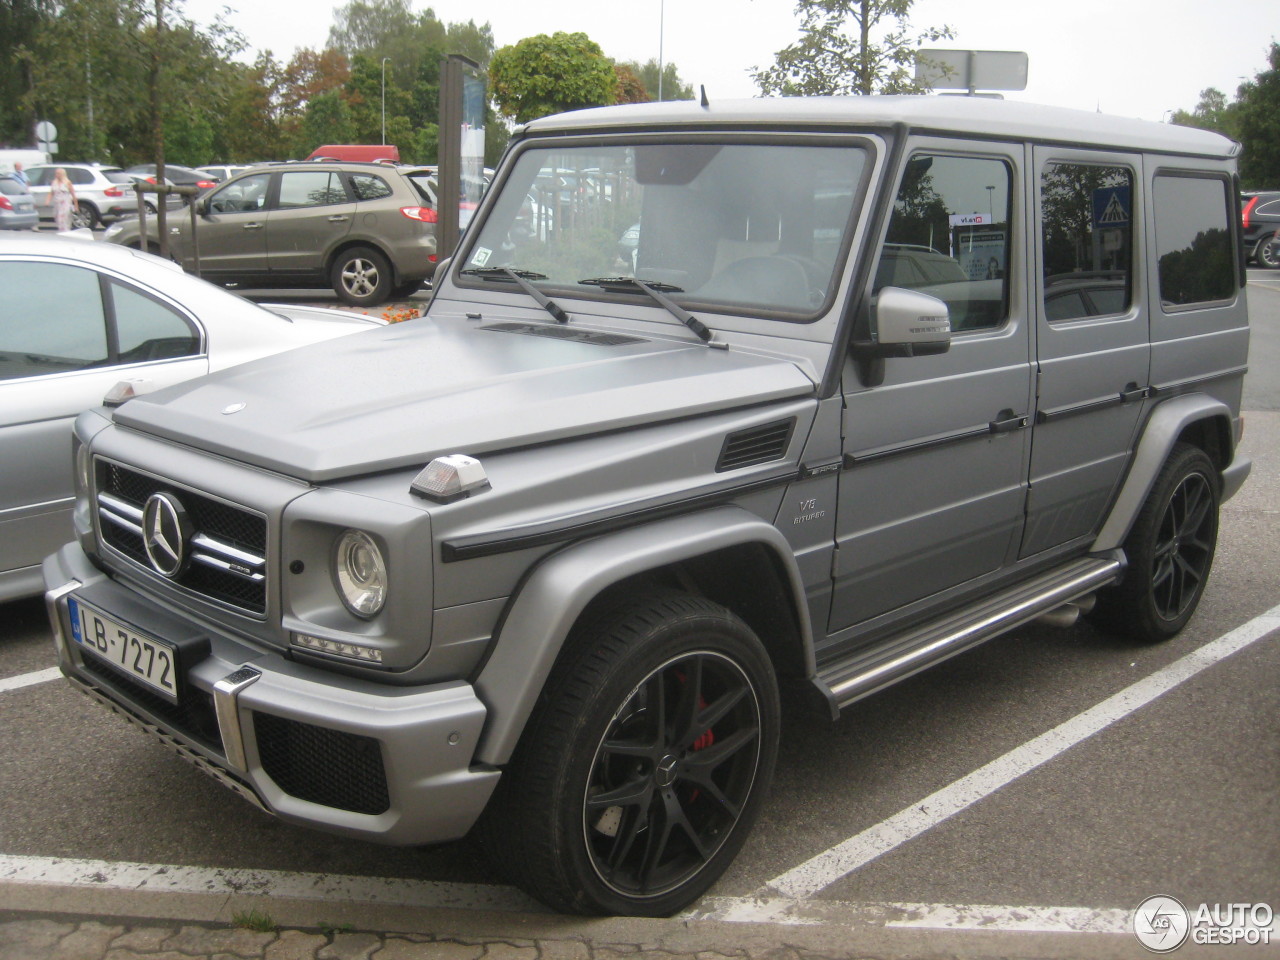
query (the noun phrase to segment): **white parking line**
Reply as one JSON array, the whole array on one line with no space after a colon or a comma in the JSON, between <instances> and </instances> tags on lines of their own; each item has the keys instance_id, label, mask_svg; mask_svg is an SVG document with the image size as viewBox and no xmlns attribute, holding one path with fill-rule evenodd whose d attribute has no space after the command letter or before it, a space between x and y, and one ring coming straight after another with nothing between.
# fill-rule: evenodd
<instances>
[{"instance_id":1,"label":"white parking line","mask_svg":"<svg viewBox=\"0 0 1280 960\"><path fill-rule=\"evenodd\" d=\"M0 693L6 692L54 680L61 676L60 670L56 667L7 678L0 679Z\"/></svg>"},{"instance_id":2,"label":"white parking line","mask_svg":"<svg viewBox=\"0 0 1280 960\"><path fill-rule=\"evenodd\" d=\"M868 863L925 832L1142 707L1218 662L1245 648L1280 627L1280 606L1275 607L1227 634L1203 646L1083 712L890 817L769 881L758 892L763 898L806 899Z\"/></svg>"}]
</instances>

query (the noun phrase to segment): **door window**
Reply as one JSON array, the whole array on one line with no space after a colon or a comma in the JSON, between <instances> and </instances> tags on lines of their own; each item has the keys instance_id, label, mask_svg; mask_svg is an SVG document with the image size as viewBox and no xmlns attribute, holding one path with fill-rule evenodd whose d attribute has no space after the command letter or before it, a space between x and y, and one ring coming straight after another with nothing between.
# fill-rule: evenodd
<instances>
[{"instance_id":1,"label":"door window","mask_svg":"<svg viewBox=\"0 0 1280 960\"><path fill-rule=\"evenodd\" d=\"M285 172L281 179L280 191L277 207L283 209L320 206L347 202L346 194L338 174L323 171Z\"/></svg>"},{"instance_id":2,"label":"door window","mask_svg":"<svg viewBox=\"0 0 1280 960\"><path fill-rule=\"evenodd\" d=\"M0 261L0 290L4 291L5 308L0 312L0 381L75 371L107 363L109 355L106 319L97 272L64 264Z\"/></svg>"},{"instance_id":3,"label":"door window","mask_svg":"<svg viewBox=\"0 0 1280 960\"><path fill-rule=\"evenodd\" d=\"M1011 175L1008 165L1001 160L919 153L909 161L900 186L875 278L875 290L888 285L916 289L945 301L948 305L953 331L964 331L999 327L1007 317Z\"/></svg>"},{"instance_id":4,"label":"door window","mask_svg":"<svg viewBox=\"0 0 1280 960\"><path fill-rule=\"evenodd\" d=\"M350 182L358 201L366 201L384 198L392 195L392 190L385 180L380 177L370 174L350 174Z\"/></svg>"},{"instance_id":5,"label":"door window","mask_svg":"<svg viewBox=\"0 0 1280 960\"><path fill-rule=\"evenodd\" d=\"M243 178L230 183L211 194L208 203L209 213L222 214L259 211L265 207L271 174L265 173Z\"/></svg>"},{"instance_id":6,"label":"door window","mask_svg":"<svg viewBox=\"0 0 1280 960\"><path fill-rule=\"evenodd\" d=\"M1125 312L1129 307L1132 278L1133 247L1132 206L1134 176L1130 169L1120 166L1058 162L1046 164L1041 174L1041 201L1045 316L1051 321L1071 320Z\"/></svg>"}]
</instances>

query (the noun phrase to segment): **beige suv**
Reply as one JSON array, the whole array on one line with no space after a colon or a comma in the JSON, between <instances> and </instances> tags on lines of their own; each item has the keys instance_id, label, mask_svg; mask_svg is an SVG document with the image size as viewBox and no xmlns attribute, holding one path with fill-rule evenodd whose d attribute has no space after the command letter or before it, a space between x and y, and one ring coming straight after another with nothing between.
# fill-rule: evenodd
<instances>
[{"instance_id":1,"label":"beige suv","mask_svg":"<svg viewBox=\"0 0 1280 960\"><path fill-rule=\"evenodd\" d=\"M255 167L227 180L197 201L195 231L189 216L170 216L167 224L170 253L189 270L195 270L197 252L201 277L216 282L258 287L301 287L330 286L344 302L368 307L415 292L434 272L436 263L435 206L426 184L432 173L426 168L350 162L326 162ZM132 220L119 223L106 232L106 240L141 249L140 222ZM148 249L158 249L157 224L148 218Z\"/></svg>"}]
</instances>

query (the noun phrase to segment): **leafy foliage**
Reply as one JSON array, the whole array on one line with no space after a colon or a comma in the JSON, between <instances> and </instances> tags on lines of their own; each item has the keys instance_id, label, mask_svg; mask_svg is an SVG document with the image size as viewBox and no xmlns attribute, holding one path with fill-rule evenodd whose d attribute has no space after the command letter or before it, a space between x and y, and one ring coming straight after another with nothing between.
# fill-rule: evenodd
<instances>
[{"instance_id":1,"label":"leafy foliage","mask_svg":"<svg viewBox=\"0 0 1280 960\"><path fill-rule=\"evenodd\" d=\"M928 92L913 78L920 44L953 37L951 27L930 28L913 35L908 18L914 0L797 0L796 11L801 18L803 35L797 42L776 53L774 66L752 73L764 95L798 96Z\"/></svg>"},{"instance_id":2,"label":"leafy foliage","mask_svg":"<svg viewBox=\"0 0 1280 960\"><path fill-rule=\"evenodd\" d=\"M664 63L660 70L657 58L651 58L643 64L633 61L626 64L639 78L651 102L694 99L693 87L681 80L676 65L670 62ZM661 75L661 96L659 92L659 79Z\"/></svg>"},{"instance_id":3,"label":"leafy foliage","mask_svg":"<svg viewBox=\"0 0 1280 960\"><path fill-rule=\"evenodd\" d=\"M541 34L496 51L490 64L490 92L501 113L521 123L554 113L616 103L617 78L612 65L595 42L584 33L558 33L551 35Z\"/></svg>"}]
</instances>

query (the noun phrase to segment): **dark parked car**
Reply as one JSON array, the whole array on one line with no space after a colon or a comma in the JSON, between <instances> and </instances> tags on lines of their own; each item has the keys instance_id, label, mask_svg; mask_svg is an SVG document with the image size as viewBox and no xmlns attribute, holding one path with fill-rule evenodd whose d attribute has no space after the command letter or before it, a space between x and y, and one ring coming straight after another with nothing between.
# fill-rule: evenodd
<instances>
[{"instance_id":1,"label":"dark parked car","mask_svg":"<svg viewBox=\"0 0 1280 960\"><path fill-rule=\"evenodd\" d=\"M329 285L347 304L370 306L413 293L435 272L435 201L427 189L428 173L422 168L351 162L313 163L256 167L229 179L196 201L198 250L202 276L210 281L260 287L308 287ZM196 249L190 220L183 216L169 222L170 253L189 269L194 269ZM104 235L106 240L141 249L140 224L135 220L116 225ZM157 249L157 225L149 219L147 249Z\"/></svg>"},{"instance_id":2,"label":"dark parked car","mask_svg":"<svg viewBox=\"0 0 1280 960\"><path fill-rule=\"evenodd\" d=\"M165 177L168 183L185 186L197 186L202 194L216 186L218 181L213 177L202 171L179 165L165 164ZM156 172L156 164L142 164L127 168L126 173L143 175L153 183Z\"/></svg>"},{"instance_id":3,"label":"dark parked car","mask_svg":"<svg viewBox=\"0 0 1280 960\"><path fill-rule=\"evenodd\" d=\"M1280 268L1280 191L1266 191L1241 195L1242 219L1242 235L1246 257L1255 261L1259 266L1274 269Z\"/></svg>"}]
</instances>

